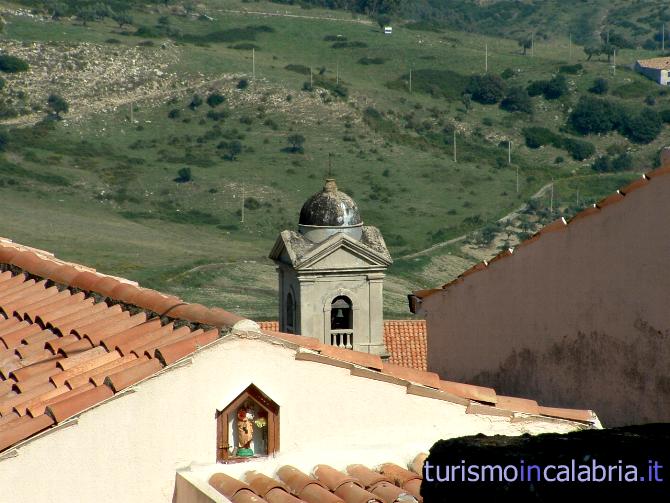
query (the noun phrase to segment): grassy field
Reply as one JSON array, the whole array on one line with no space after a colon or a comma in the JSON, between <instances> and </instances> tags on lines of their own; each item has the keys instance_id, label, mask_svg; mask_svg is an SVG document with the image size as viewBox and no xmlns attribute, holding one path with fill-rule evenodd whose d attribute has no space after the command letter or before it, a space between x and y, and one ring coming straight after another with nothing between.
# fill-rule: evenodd
<instances>
[{"instance_id":1,"label":"grassy field","mask_svg":"<svg viewBox=\"0 0 670 503\"><path fill-rule=\"evenodd\" d=\"M580 48L559 36L538 40L531 55L523 56L515 40L447 30L423 31L396 25L392 36L384 36L377 25L341 12L257 2L204 2L211 20L171 15L158 9L133 12L134 26L121 29L113 22L43 21L7 13L4 40L38 44L90 44L110 55L140 45L150 61L160 61L164 50L176 55L164 71L172 77L156 77L156 91L133 101L133 122L124 92L100 93L101 106L90 112L91 100L73 97L64 121L12 129L7 150L0 159L0 235L49 250L59 255L207 305L216 305L259 319L276 318L275 271L267 255L280 229L296 227L301 203L321 187L329 171L360 206L365 223L381 228L393 256L400 257L483 227L519 207L541 187L556 179L553 203L558 210L572 211L601 197L653 165L658 149L669 142L667 129L650 145L634 145L618 134L588 137L600 153L622 144L634 157L631 172L602 177L590 169L591 159L579 163L557 148L526 149L521 129L531 124L560 130L568 112L597 76L607 78L617 100L640 106L652 95L660 111L670 100L657 86L626 68L637 58L656 54L645 50L621 50L615 75L605 59L588 61ZM460 100L463 85L470 75L483 73L487 50L489 72L514 71L507 83L524 86L534 80L551 78L561 65L581 63L583 70L568 76L570 95L553 102L534 97L535 114L528 116L474 103L468 111ZM386 314L390 317L408 316L405 297L412 290L444 283L468 267L476 257L454 244L416 258L396 260L386 283ZM156 27L160 15L168 17L172 38L129 35L141 26ZM45 102L9 75L2 95L25 91L28 102ZM215 91L225 97L223 104L191 106L194 94L204 99ZM289 134L305 136L303 153L287 152ZM231 142L240 142L241 151L234 160L226 159ZM189 168L192 179L182 184L175 180L180 169ZM312 67L314 90L302 90ZM69 88L57 82L52 87L68 98ZM512 165L507 164L507 142L512 141ZM453 129L457 139L457 162L453 160ZM338 82L347 90L347 97L338 96ZM241 78L250 82L245 89L237 88ZM542 209L550 204L546 196L539 200ZM412 94L408 83L410 68L413 76ZM44 63L31 59L33 69Z\"/></svg>"}]
</instances>

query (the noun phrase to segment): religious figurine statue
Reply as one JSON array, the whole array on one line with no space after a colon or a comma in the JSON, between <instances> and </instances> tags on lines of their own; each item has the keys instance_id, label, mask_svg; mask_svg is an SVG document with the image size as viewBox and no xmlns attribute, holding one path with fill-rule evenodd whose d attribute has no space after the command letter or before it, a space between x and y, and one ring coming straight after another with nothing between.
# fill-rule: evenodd
<instances>
[{"instance_id":1,"label":"religious figurine statue","mask_svg":"<svg viewBox=\"0 0 670 503\"><path fill-rule=\"evenodd\" d=\"M237 455L243 457L250 457L254 455L254 451L251 448L251 443L253 439L253 434L254 422L253 424L254 415L252 411L243 406L238 410L237 417L238 446Z\"/></svg>"}]
</instances>

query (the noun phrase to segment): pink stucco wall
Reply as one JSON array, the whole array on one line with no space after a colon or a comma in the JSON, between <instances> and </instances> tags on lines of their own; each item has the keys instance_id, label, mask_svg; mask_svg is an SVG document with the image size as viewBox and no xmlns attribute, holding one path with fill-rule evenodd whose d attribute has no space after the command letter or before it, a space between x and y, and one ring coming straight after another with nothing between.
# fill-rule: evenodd
<instances>
[{"instance_id":1,"label":"pink stucco wall","mask_svg":"<svg viewBox=\"0 0 670 503\"><path fill-rule=\"evenodd\" d=\"M494 386L499 393L529 397L552 405L594 409L606 426L655 421L670 421L670 174L654 177L642 188L628 193L622 201L603 208L600 213L574 221L562 230L543 235L536 241L515 251L512 256L493 262L487 269L465 277L463 281L423 299L419 312L426 316L428 329L428 367L444 378Z\"/></svg>"}]
</instances>

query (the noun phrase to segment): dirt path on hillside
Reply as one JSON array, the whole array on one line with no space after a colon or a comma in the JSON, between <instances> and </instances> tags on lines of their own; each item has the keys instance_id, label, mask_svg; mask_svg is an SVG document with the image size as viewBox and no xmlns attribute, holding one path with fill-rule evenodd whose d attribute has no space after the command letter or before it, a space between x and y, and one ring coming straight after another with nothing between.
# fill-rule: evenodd
<instances>
[{"instance_id":1,"label":"dirt path on hillside","mask_svg":"<svg viewBox=\"0 0 670 503\"><path fill-rule=\"evenodd\" d=\"M427 254L435 250L463 240L468 236L465 234L433 245L427 248L414 253L398 257L398 259L410 259ZM526 209L528 205L524 204L501 218L496 222L504 223L514 219L520 213ZM603 177L619 175L621 173L604 173L600 174L594 174L584 175L563 179L557 181L584 179L596 176ZM536 199L543 196L551 187L556 181L553 181L546 184L530 197L530 199Z\"/></svg>"},{"instance_id":2,"label":"dirt path on hillside","mask_svg":"<svg viewBox=\"0 0 670 503\"><path fill-rule=\"evenodd\" d=\"M304 19L333 21L338 22L355 23L369 25L374 25L372 21L365 19L347 19L331 17L317 16L312 16L293 14L288 13L287 11L283 12L275 12L253 11L244 10L222 9L209 9L212 12L230 13L248 15L255 15L273 17L282 17Z\"/></svg>"},{"instance_id":3,"label":"dirt path on hillside","mask_svg":"<svg viewBox=\"0 0 670 503\"><path fill-rule=\"evenodd\" d=\"M463 240L467 237L467 233L463 235L438 243L427 248L414 253L398 257L398 259L410 259L425 255L435 250ZM501 218L497 222L503 223L513 219L521 212L525 210L528 205L524 204ZM546 193L551 187L554 182L550 182L543 186L535 193L531 197L531 199L537 199Z\"/></svg>"}]
</instances>

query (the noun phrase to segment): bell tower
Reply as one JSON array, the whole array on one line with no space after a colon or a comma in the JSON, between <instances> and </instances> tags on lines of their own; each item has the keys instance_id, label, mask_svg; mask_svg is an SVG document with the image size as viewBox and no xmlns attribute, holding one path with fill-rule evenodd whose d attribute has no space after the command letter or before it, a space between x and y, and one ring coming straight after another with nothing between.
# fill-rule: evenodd
<instances>
[{"instance_id":1,"label":"bell tower","mask_svg":"<svg viewBox=\"0 0 670 503\"><path fill-rule=\"evenodd\" d=\"M383 339L383 283L386 269L393 262L378 228L364 225L358 207L351 197L339 190L334 179L327 179L323 189L310 197L302 206L297 230L285 230L281 232L269 256L277 264L280 330L318 339L322 343L344 348L381 355L387 355Z\"/></svg>"}]
</instances>

